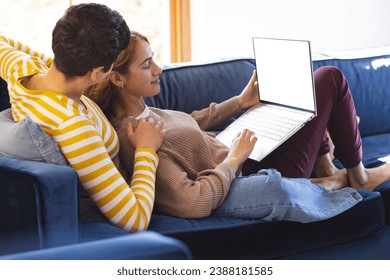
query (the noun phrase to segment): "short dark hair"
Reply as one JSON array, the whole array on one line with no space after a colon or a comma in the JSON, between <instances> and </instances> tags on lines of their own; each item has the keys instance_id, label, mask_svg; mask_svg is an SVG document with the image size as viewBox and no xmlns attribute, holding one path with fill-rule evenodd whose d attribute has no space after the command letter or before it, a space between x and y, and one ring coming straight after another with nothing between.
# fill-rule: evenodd
<instances>
[{"instance_id":1,"label":"short dark hair","mask_svg":"<svg viewBox=\"0 0 390 280\"><path fill-rule=\"evenodd\" d=\"M95 67L104 66L104 71L108 71L120 52L127 48L130 37L130 31L128 26L122 16L117 12L101 4L92 3L86 4L74 5L68 8L64 16L59 19L53 31L52 38L52 48L54 55L54 64L60 71L69 76L83 76Z\"/></svg>"}]
</instances>

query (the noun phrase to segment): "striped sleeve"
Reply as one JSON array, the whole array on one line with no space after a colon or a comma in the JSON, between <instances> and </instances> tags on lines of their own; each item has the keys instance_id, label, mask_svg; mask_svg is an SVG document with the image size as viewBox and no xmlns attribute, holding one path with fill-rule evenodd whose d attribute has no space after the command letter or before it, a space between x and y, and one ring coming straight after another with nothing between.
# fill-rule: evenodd
<instances>
[{"instance_id":1,"label":"striped sleeve","mask_svg":"<svg viewBox=\"0 0 390 280\"><path fill-rule=\"evenodd\" d=\"M45 67L50 67L52 63L52 57L47 56L43 53L35 51L28 46L12 39L9 39L1 35L0 36L0 63L1 61L0 68L0 75L3 79L8 80L10 75L11 75L11 71L15 69L15 65L21 61L28 59L32 57L38 58L47 66Z\"/></svg>"},{"instance_id":2,"label":"striped sleeve","mask_svg":"<svg viewBox=\"0 0 390 280\"><path fill-rule=\"evenodd\" d=\"M77 172L81 183L85 189L105 216L114 224L122 228L132 232L147 229L150 219L153 207L155 190L154 189L157 164L158 164L158 158L154 151L146 149L138 149L135 155L135 168L130 186L130 188L117 169L110 158L96 129L88 119L80 116L76 116L71 119L62 123L58 129L54 132L53 138L59 145L65 156L71 165Z\"/></svg>"}]
</instances>

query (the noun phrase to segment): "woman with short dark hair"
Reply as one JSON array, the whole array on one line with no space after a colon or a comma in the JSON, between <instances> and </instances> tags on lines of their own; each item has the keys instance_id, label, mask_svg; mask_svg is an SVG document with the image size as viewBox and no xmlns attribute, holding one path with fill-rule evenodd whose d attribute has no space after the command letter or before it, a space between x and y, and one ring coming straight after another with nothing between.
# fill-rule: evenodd
<instances>
[{"instance_id":1,"label":"woman with short dark hair","mask_svg":"<svg viewBox=\"0 0 390 280\"><path fill-rule=\"evenodd\" d=\"M8 84L11 106L14 120L18 122L28 116L55 140L69 163L75 170L83 187L106 218L116 225L130 231L145 230L149 224L154 202L154 189L156 168L159 160L156 151L160 146L164 138L161 121L156 123L150 120L142 120L137 129L128 131L129 140L136 148L133 178L129 186L118 170L118 162L117 157L119 146L117 134L97 105L83 94L87 88L101 81L107 77L117 56L127 47L130 37L130 31L125 21L120 14L104 5L96 4L81 4L70 7L57 23L53 31L52 47L54 54L54 60L41 53L32 50L27 46L0 35L0 75Z\"/></svg>"}]
</instances>

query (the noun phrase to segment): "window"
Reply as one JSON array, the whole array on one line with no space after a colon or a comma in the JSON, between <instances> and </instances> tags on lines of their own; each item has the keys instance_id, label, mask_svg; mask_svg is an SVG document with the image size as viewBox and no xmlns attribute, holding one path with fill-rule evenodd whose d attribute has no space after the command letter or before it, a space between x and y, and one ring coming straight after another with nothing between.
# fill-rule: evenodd
<instances>
[{"instance_id":1,"label":"window","mask_svg":"<svg viewBox=\"0 0 390 280\"><path fill-rule=\"evenodd\" d=\"M171 62L187 61L191 61L191 33L190 0L170 0L170 8L171 46Z\"/></svg>"},{"instance_id":2,"label":"window","mask_svg":"<svg viewBox=\"0 0 390 280\"><path fill-rule=\"evenodd\" d=\"M111 8L120 12L125 19L131 30L136 30L147 36L155 53L156 61L163 62L170 62L170 40L169 17L169 1L165 0L130 0L102 1L96 0L92 1L70 0L36 0L32 1L18 0L1 0L0 19L0 32L9 37L13 38L29 45L36 50L43 51L52 56L51 45L51 34L56 22L71 4L75 4L92 2L105 4Z\"/></svg>"}]
</instances>

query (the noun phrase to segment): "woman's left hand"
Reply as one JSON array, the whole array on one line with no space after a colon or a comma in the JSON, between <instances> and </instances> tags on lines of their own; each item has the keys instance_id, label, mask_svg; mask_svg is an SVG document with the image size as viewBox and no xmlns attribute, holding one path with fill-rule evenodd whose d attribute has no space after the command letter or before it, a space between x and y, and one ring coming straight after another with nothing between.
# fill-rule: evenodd
<instances>
[{"instance_id":1,"label":"woman's left hand","mask_svg":"<svg viewBox=\"0 0 390 280\"><path fill-rule=\"evenodd\" d=\"M238 102L241 110L243 110L251 107L255 105L260 102L260 100L258 92L258 86L256 70L254 70L252 75L248 83L241 93L238 97Z\"/></svg>"}]
</instances>

